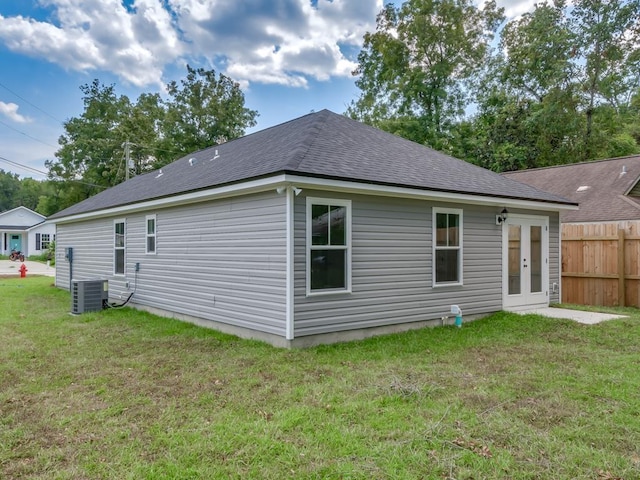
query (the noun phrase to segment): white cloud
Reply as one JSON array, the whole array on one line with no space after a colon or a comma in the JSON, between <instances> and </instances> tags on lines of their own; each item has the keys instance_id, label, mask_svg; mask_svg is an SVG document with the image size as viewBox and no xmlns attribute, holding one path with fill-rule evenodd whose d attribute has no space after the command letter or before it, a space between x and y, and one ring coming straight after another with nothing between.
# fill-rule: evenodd
<instances>
[{"instance_id":1,"label":"white cloud","mask_svg":"<svg viewBox=\"0 0 640 480\"><path fill-rule=\"evenodd\" d=\"M54 16L52 21L41 21L20 16L12 17L0 17L0 38L11 50L35 57L42 58L68 69L84 71L100 69L113 72L131 84L139 86L159 83L164 65L182 53L182 46L178 39L178 34L173 28L170 14L155 0L136 0L134 12L128 12L119 0L51 0L45 4L53 8Z\"/></svg>"},{"instance_id":2,"label":"white cloud","mask_svg":"<svg viewBox=\"0 0 640 480\"><path fill-rule=\"evenodd\" d=\"M181 30L192 45L191 54L204 56L212 63L222 55L225 60L226 73L244 84L253 82L270 83L292 86L307 86L308 77L323 81L336 76L349 76L355 67L354 59L347 57L340 45L360 45L365 32L375 28L375 17L382 7L382 0L360 0L356 2L349 0L319 0L314 8L308 0L275 0L268 2L257 0L238 1L234 0L170 0L171 7L176 12Z\"/></svg>"},{"instance_id":3,"label":"white cloud","mask_svg":"<svg viewBox=\"0 0 640 480\"><path fill-rule=\"evenodd\" d=\"M323 81L336 76L348 76L355 67L354 58L348 57L347 48L361 45L363 34L375 28L375 16L382 8L382 0L317 0L314 7L309 0L137 0L128 8L119 0L41 0L41 4L51 11L50 19L37 19L20 16L0 17L0 39L10 50L50 61L70 70L89 71L99 70L110 71L129 83L138 86L162 83L162 74L166 65L183 62L196 63L205 59L244 85L252 83L271 83L294 86L305 86L310 78Z\"/></svg>"},{"instance_id":4,"label":"white cloud","mask_svg":"<svg viewBox=\"0 0 640 480\"><path fill-rule=\"evenodd\" d=\"M32 121L31 119L22 115L18 113L19 106L14 103L7 103L0 101L0 113L13 121L17 123L28 123Z\"/></svg>"},{"instance_id":5,"label":"white cloud","mask_svg":"<svg viewBox=\"0 0 640 480\"><path fill-rule=\"evenodd\" d=\"M505 8L505 15L508 20L518 17L523 14L534 9L535 4L538 3L537 0L497 0L497 6ZM486 0L478 0L477 3L481 8L486 2Z\"/></svg>"}]
</instances>

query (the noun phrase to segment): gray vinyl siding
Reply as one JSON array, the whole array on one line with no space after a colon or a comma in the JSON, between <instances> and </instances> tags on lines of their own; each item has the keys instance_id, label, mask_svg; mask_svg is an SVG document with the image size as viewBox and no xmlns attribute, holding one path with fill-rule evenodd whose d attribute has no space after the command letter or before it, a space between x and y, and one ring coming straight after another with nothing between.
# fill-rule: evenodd
<instances>
[{"instance_id":1,"label":"gray vinyl siding","mask_svg":"<svg viewBox=\"0 0 640 480\"><path fill-rule=\"evenodd\" d=\"M422 201L366 196L338 195L317 195L312 196L352 200L352 293L312 296L306 296L305 200L301 198L295 200L295 337L301 336L419 321L438 319L449 313L452 304L459 305L465 315L493 312L502 309L501 251L501 228L495 225L495 208L466 205L449 205ZM432 210L433 206L463 209L464 238L463 243L463 286L432 286Z\"/></svg>"},{"instance_id":2,"label":"gray vinyl siding","mask_svg":"<svg viewBox=\"0 0 640 480\"><path fill-rule=\"evenodd\" d=\"M74 278L108 278L111 300L123 301L135 290L132 302L136 304L283 336L285 332L286 256L285 196L272 192L139 213L130 215L58 225L58 258L57 285L68 288L68 264L61 258L65 246L74 246ZM126 218L126 264L124 276L113 276L113 222L115 218ZM156 254L146 254L146 216L156 214ZM135 263L140 263L140 269L136 276Z\"/></svg>"}]
</instances>

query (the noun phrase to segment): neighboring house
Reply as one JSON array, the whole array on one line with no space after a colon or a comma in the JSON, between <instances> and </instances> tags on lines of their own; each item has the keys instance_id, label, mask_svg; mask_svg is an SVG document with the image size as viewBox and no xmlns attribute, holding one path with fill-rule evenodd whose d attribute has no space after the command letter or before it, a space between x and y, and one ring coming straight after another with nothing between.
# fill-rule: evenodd
<instances>
[{"instance_id":1,"label":"neighboring house","mask_svg":"<svg viewBox=\"0 0 640 480\"><path fill-rule=\"evenodd\" d=\"M579 210L561 212L562 302L589 305L616 306L640 306L640 279L637 274L640 255L640 155L505 173L505 177L526 183L572 200L579 204Z\"/></svg>"},{"instance_id":2,"label":"neighboring house","mask_svg":"<svg viewBox=\"0 0 640 480\"><path fill-rule=\"evenodd\" d=\"M346 340L442 322L456 304L467 318L500 310L544 306L558 301L559 263L559 211L576 208L574 203L329 111L323 110L184 157L157 171L133 178L50 217L57 225L56 285L68 289L72 279L108 279L110 299L126 299L133 293L130 305L250 338L258 338L280 346L300 346ZM65 261L66 248L73 248L72 262ZM506 221L499 216L506 209Z\"/></svg>"},{"instance_id":3,"label":"neighboring house","mask_svg":"<svg viewBox=\"0 0 640 480\"><path fill-rule=\"evenodd\" d=\"M22 251L25 256L38 255L45 253L49 246L50 242L55 241L55 225L48 223L44 223L47 218L23 206L11 210L0 213L0 253L4 255L9 255L12 250Z\"/></svg>"},{"instance_id":4,"label":"neighboring house","mask_svg":"<svg viewBox=\"0 0 640 480\"><path fill-rule=\"evenodd\" d=\"M626 157L518 171L503 173L505 177L516 180L553 193L579 203L579 210L564 211L560 214L562 223L611 222L630 220L640 220L640 155Z\"/></svg>"}]
</instances>

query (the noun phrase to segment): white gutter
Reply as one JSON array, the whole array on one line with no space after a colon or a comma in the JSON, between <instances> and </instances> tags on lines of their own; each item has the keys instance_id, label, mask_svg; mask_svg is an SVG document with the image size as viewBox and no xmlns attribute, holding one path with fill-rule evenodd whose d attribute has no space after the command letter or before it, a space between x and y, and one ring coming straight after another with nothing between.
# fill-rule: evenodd
<instances>
[{"instance_id":1,"label":"white gutter","mask_svg":"<svg viewBox=\"0 0 640 480\"><path fill-rule=\"evenodd\" d=\"M57 219L52 219L49 221L60 224L75 222L82 220L106 217L128 213L133 213L153 209L176 206L222 198L265 191L276 188L276 185L280 184L286 181L286 176L282 174L276 176L219 187L213 187L209 189L193 192L181 194L119 206L85 213L75 214Z\"/></svg>"},{"instance_id":2,"label":"white gutter","mask_svg":"<svg viewBox=\"0 0 640 480\"><path fill-rule=\"evenodd\" d=\"M579 210L578 205L574 205L536 200L526 200L485 196L474 194L453 193L440 191L422 190L418 188L389 186L339 180L333 180L295 175L287 175L286 180L301 188L311 188L349 193L364 194L437 201L442 202L471 204L489 206L503 206L550 211L569 210Z\"/></svg>"},{"instance_id":3,"label":"white gutter","mask_svg":"<svg viewBox=\"0 0 640 480\"><path fill-rule=\"evenodd\" d=\"M47 219L52 223L61 224L75 222L82 220L120 215L153 209L189 204L221 198L255 193L276 188L284 183L294 184L298 187L355 194L362 194L437 201L442 202L495 206L553 211L568 210L578 210L578 206L552 202L503 198L471 194L424 190L417 188L380 185L351 181L335 180L299 175L280 174L278 175L187 193L94 211L72 215L58 219Z\"/></svg>"}]
</instances>

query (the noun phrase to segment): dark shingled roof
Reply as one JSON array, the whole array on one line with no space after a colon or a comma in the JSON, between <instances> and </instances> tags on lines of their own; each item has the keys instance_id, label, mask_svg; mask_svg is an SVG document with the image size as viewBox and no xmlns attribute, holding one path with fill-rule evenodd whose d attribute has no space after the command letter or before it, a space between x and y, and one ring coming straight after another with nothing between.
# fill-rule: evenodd
<instances>
[{"instance_id":1,"label":"dark shingled roof","mask_svg":"<svg viewBox=\"0 0 640 480\"><path fill-rule=\"evenodd\" d=\"M572 203L557 196L520 183L415 143L326 110L322 110L223 144L188 155L162 168L162 175L157 171L135 177L51 216L52 219L186 193L284 173L384 185L400 186L426 190L567 204Z\"/></svg>"},{"instance_id":2,"label":"dark shingled roof","mask_svg":"<svg viewBox=\"0 0 640 480\"><path fill-rule=\"evenodd\" d=\"M629 156L619 158L520 171L508 172L504 176L545 190L567 198L579 204L579 211L562 211L561 222L601 222L640 219L640 198L626 195L640 180L640 156Z\"/></svg>"}]
</instances>

